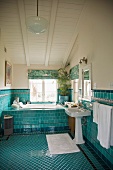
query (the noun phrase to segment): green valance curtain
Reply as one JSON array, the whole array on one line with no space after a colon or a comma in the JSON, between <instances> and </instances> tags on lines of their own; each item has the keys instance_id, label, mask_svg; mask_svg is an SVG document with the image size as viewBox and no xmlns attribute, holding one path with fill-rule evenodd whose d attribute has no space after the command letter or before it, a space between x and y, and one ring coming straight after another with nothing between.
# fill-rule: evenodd
<instances>
[{"instance_id":1,"label":"green valance curtain","mask_svg":"<svg viewBox=\"0 0 113 170\"><path fill-rule=\"evenodd\" d=\"M33 70L29 69L28 72L28 79L57 79L58 77L58 71L56 70Z\"/></svg>"},{"instance_id":2,"label":"green valance curtain","mask_svg":"<svg viewBox=\"0 0 113 170\"><path fill-rule=\"evenodd\" d=\"M28 79L57 79L58 77L58 70L36 70L28 69ZM78 79L79 79L79 65L78 65L74 66L74 67L70 69L70 76L71 80Z\"/></svg>"},{"instance_id":3,"label":"green valance curtain","mask_svg":"<svg viewBox=\"0 0 113 170\"><path fill-rule=\"evenodd\" d=\"M74 66L74 67L70 69L70 76L71 80L78 79L79 79L79 65L78 65Z\"/></svg>"}]
</instances>

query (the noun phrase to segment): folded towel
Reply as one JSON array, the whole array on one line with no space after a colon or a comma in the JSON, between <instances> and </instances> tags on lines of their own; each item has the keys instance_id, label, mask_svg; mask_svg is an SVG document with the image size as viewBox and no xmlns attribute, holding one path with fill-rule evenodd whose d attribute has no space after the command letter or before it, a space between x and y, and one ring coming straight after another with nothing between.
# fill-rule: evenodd
<instances>
[{"instance_id":1,"label":"folded towel","mask_svg":"<svg viewBox=\"0 0 113 170\"><path fill-rule=\"evenodd\" d=\"M17 104L12 104L11 106L14 108L19 108L19 105Z\"/></svg>"},{"instance_id":2,"label":"folded towel","mask_svg":"<svg viewBox=\"0 0 113 170\"><path fill-rule=\"evenodd\" d=\"M100 142L100 143L104 148L108 149L110 146L110 144L111 140L110 142L111 136L110 138L111 133L110 135L111 131L111 117L112 107L107 105L100 104L99 106L98 121L98 134L97 138Z\"/></svg>"},{"instance_id":3,"label":"folded towel","mask_svg":"<svg viewBox=\"0 0 113 170\"><path fill-rule=\"evenodd\" d=\"M93 122L97 123L98 125L98 119L99 107L99 103L95 102L93 104Z\"/></svg>"},{"instance_id":4,"label":"folded towel","mask_svg":"<svg viewBox=\"0 0 113 170\"><path fill-rule=\"evenodd\" d=\"M113 107L112 109L111 122L111 131L110 134L111 132L110 137L110 145L113 146Z\"/></svg>"}]
</instances>

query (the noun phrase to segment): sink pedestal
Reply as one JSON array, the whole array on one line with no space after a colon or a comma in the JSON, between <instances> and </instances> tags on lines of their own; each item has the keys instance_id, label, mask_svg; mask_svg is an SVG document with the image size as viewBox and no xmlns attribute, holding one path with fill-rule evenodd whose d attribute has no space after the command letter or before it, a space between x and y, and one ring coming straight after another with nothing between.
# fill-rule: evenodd
<instances>
[{"instance_id":1,"label":"sink pedestal","mask_svg":"<svg viewBox=\"0 0 113 170\"><path fill-rule=\"evenodd\" d=\"M81 121L81 117L76 117L75 120L75 138L72 140L74 140L76 144L82 144L86 142L83 140L82 129Z\"/></svg>"},{"instance_id":2,"label":"sink pedestal","mask_svg":"<svg viewBox=\"0 0 113 170\"><path fill-rule=\"evenodd\" d=\"M73 108L68 108L65 110L67 114L68 115L72 117L75 117L75 138L72 140L74 140L76 144L82 144L86 142L83 140L82 130L81 119L83 116L90 116L91 115L91 111L85 109Z\"/></svg>"}]
</instances>

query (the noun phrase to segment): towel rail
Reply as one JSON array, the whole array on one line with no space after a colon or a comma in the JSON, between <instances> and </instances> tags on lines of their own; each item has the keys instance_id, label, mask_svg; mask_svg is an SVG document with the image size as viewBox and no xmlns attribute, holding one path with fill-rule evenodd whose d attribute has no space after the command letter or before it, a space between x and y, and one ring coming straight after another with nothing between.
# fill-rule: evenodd
<instances>
[{"instance_id":1,"label":"towel rail","mask_svg":"<svg viewBox=\"0 0 113 170\"><path fill-rule=\"evenodd\" d=\"M92 100L94 100L98 102L104 102L104 104L113 104L113 100L106 99L100 98L92 97Z\"/></svg>"}]
</instances>

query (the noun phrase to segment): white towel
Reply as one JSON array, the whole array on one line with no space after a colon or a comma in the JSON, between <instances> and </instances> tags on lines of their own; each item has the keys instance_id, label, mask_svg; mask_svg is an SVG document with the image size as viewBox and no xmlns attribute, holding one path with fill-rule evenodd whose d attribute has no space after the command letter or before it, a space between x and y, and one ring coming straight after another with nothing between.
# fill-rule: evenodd
<instances>
[{"instance_id":1,"label":"white towel","mask_svg":"<svg viewBox=\"0 0 113 170\"><path fill-rule=\"evenodd\" d=\"M99 107L99 103L95 102L93 104L93 122L97 123L98 125L98 117Z\"/></svg>"},{"instance_id":2,"label":"white towel","mask_svg":"<svg viewBox=\"0 0 113 170\"><path fill-rule=\"evenodd\" d=\"M110 141L110 145L113 146L113 108L112 106L112 110L111 121L111 130Z\"/></svg>"},{"instance_id":3,"label":"white towel","mask_svg":"<svg viewBox=\"0 0 113 170\"><path fill-rule=\"evenodd\" d=\"M99 107L98 122L98 134L97 138L100 142L100 143L104 148L108 149L110 146L110 137L111 133L110 135L111 129L111 115L112 107L107 105L100 104Z\"/></svg>"}]
</instances>

